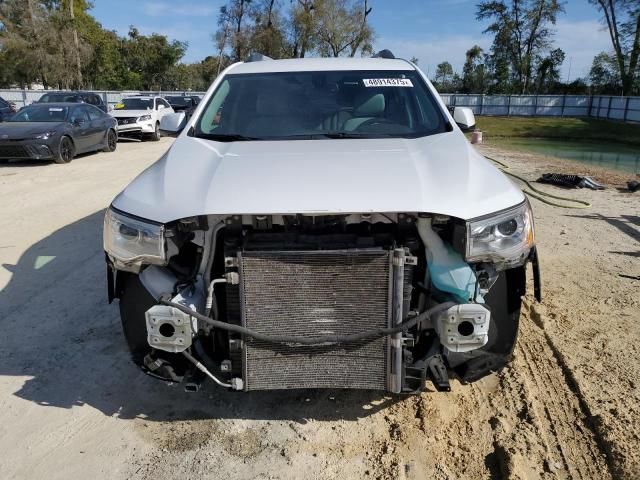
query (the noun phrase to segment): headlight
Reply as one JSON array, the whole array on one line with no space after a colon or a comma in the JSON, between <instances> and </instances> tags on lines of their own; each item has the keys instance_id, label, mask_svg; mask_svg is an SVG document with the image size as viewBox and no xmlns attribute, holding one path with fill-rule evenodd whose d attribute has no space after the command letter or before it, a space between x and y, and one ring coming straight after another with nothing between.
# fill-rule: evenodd
<instances>
[{"instance_id":1,"label":"headlight","mask_svg":"<svg viewBox=\"0 0 640 480\"><path fill-rule=\"evenodd\" d=\"M148 121L152 119L151 115L142 115L144 116L140 116L138 119L139 122L146 121Z\"/></svg>"},{"instance_id":2,"label":"headlight","mask_svg":"<svg viewBox=\"0 0 640 480\"><path fill-rule=\"evenodd\" d=\"M108 209L105 215L103 237L105 250L114 261L120 265L131 266L140 265L144 263L150 264L165 265L166 261L164 226L127 216Z\"/></svg>"},{"instance_id":3,"label":"headlight","mask_svg":"<svg viewBox=\"0 0 640 480\"><path fill-rule=\"evenodd\" d=\"M49 132L41 133L35 136L36 139L45 140L46 140L55 135L56 132L55 131L51 131Z\"/></svg>"},{"instance_id":4,"label":"headlight","mask_svg":"<svg viewBox=\"0 0 640 480\"><path fill-rule=\"evenodd\" d=\"M482 219L472 220L467 223L466 261L470 263L483 262L496 263L500 269L518 266L525 262L534 243L534 228L532 211L529 202L525 200L522 204L514 208L500 212Z\"/></svg>"}]
</instances>

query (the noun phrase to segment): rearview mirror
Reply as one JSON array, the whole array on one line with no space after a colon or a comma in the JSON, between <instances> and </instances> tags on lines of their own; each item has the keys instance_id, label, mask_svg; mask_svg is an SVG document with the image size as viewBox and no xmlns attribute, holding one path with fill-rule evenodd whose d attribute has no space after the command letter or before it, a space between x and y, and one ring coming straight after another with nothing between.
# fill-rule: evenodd
<instances>
[{"instance_id":1,"label":"rearview mirror","mask_svg":"<svg viewBox=\"0 0 640 480\"><path fill-rule=\"evenodd\" d=\"M186 124L186 117L185 113L181 111L176 113L169 113L163 116L160 121L160 131L163 135L175 137L183 130Z\"/></svg>"},{"instance_id":2,"label":"rearview mirror","mask_svg":"<svg viewBox=\"0 0 640 480\"><path fill-rule=\"evenodd\" d=\"M470 130L475 127L476 123L475 116L472 109L464 107L455 107L453 112L453 116L454 120L461 130L466 131Z\"/></svg>"}]
</instances>

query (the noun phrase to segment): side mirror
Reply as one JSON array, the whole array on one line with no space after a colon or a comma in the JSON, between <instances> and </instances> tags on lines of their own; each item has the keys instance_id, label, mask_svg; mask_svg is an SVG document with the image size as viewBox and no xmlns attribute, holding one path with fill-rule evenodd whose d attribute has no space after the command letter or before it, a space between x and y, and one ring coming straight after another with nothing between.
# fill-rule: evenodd
<instances>
[{"instance_id":1,"label":"side mirror","mask_svg":"<svg viewBox=\"0 0 640 480\"><path fill-rule=\"evenodd\" d=\"M78 127L84 125L85 121L86 120L79 119L75 119L72 124Z\"/></svg>"},{"instance_id":2,"label":"side mirror","mask_svg":"<svg viewBox=\"0 0 640 480\"><path fill-rule=\"evenodd\" d=\"M160 121L160 131L163 135L176 137L184 128L186 124L186 117L185 113L181 111L176 113L169 113L163 116Z\"/></svg>"},{"instance_id":3,"label":"side mirror","mask_svg":"<svg viewBox=\"0 0 640 480\"><path fill-rule=\"evenodd\" d=\"M164 109L165 107L164 105L160 104L158 106L157 104L157 109L160 110Z\"/></svg>"},{"instance_id":4,"label":"side mirror","mask_svg":"<svg viewBox=\"0 0 640 480\"><path fill-rule=\"evenodd\" d=\"M472 109L464 107L455 107L453 111L453 116L454 120L461 130L466 131L470 130L475 127L476 123L475 116Z\"/></svg>"}]
</instances>

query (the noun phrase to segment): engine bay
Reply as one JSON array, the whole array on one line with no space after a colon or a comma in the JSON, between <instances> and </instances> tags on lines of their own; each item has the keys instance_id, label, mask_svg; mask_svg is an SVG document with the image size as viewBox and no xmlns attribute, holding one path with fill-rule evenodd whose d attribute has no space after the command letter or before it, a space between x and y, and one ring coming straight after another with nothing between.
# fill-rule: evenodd
<instances>
[{"instance_id":1,"label":"engine bay","mask_svg":"<svg viewBox=\"0 0 640 480\"><path fill-rule=\"evenodd\" d=\"M521 295L524 291L524 267L499 270L489 263L467 264L462 258L464 224L456 219L440 215L401 213L365 213L345 215L236 215L185 219L167 226L168 259L167 266L148 266L128 281L139 281L148 294L144 339L128 334L127 338L141 354L136 360L147 372L172 381L183 381L188 391L196 391L205 376L213 377L217 383L239 391L300 388L350 388L387 390L398 394L424 391L429 379L437 390L449 390L449 372L470 382L500 368L508 361L516 337ZM126 297L120 299L125 334L140 312L128 312Z\"/></svg>"}]
</instances>

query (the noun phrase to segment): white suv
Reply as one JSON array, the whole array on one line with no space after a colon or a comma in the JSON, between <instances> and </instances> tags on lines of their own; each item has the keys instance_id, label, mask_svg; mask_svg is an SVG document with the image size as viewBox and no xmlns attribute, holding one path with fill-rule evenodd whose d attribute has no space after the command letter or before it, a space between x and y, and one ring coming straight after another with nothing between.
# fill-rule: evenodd
<instances>
[{"instance_id":1,"label":"white suv","mask_svg":"<svg viewBox=\"0 0 640 480\"><path fill-rule=\"evenodd\" d=\"M107 254L109 299L118 298L124 331L134 361L148 374L197 390L205 375L223 387L239 390L314 388L375 389L409 393L422 391L430 379L438 390L449 391L449 374L471 382L507 364L516 340L527 263L533 261L535 295L540 295L531 207L520 190L468 143L461 129L474 127L473 112L458 108L450 114L426 76L413 63L386 55L382 58L272 60L260 57L230 66L218 77L188 122L182 112L163 118L161 128L179 136L171 148L115 198L105 217L104 246Z\"/></svg>"},{"instance_id":2,"label":"white suv","mask_svg":"<svg viewBox=\"0 0 640 480\"><path fill-rule=\"evenodd\" d=\"M160 121L165 115L174 113L174 111L167 101L158 96L130 96L122 99L115 107L111 114L117 119L118 123L117 129L120 137L132 136L150 138L155 141L159 140L161 136L160 131Z\"/></svg>"}]
</instances>

